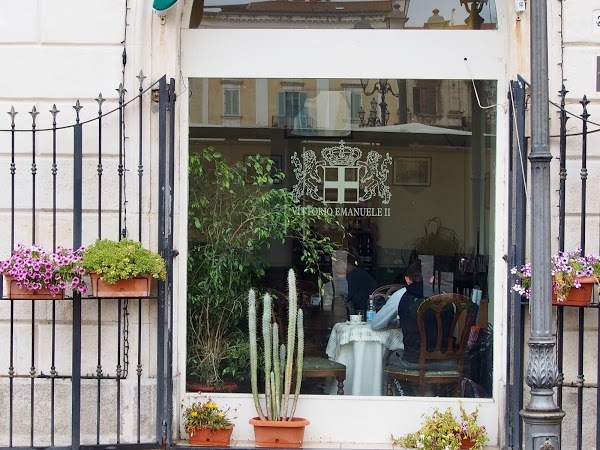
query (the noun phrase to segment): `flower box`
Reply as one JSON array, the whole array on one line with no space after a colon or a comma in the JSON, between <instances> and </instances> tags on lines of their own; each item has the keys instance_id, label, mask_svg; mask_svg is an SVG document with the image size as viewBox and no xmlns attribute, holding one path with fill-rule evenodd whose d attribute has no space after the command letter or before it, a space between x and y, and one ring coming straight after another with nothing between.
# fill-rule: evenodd
<instances>
[{"instance_id":1,"label":"flower box","mask_svg":"<svg viewBox=\"0 0 600 450\"><path fill-rule=\"evenodd\" d=\"M249 423L254 426L255 438L255 446L261 448L267 447L270 448L302 448L305 428L310 422L306 419L297 417L293 417L291 421L283 420L276 421L274 420L261 420L257 417L250 419Z\"/></svg>"},{"instance_id":2,"label":"flower box","mask_svg":"<svg viewBox=\"0 0 600 450\"><path fill-rule=\"evenodd\" d=\"M189 437L189 442L191 446L221 447L227 447L229 446L234 424L229 428L221 429L199 428L193 430Z\"/></svg>"},{"instance_id":3,"label":"flower box","mask_svg":"<svg viewBox=\"0 0 600 450\"><path fill-rule=\"evenodd\" d=\"M92 288L92 295L97 297L118 298L146 297L150 296L153 278L164 280L166 276L166 264L162 257L157 253L143 247L140 242L124 239L117 241L106 239L98 239L83 252L83 267L90 273Z\"/></svg>"},{"instance_id":4,"label":"flower box","mask_svg":"<svg viewBox=\"0 0 600 450\"><path fill-rule=\"evenodd\" d=\"M558 306L571 306L584 307L592 305L594 284L598 282L597 277L582 277L580 278L576 278L582 286L578 288L571 288L567 296L563 301L559 301L555 292L552 293L552 304Z\"/></svg>"},{"instance_id":5,"label":"flower box","mask_svg":"<svg viewBox=\"0 0 600 450\"><path fill-rule=\"evenodd\" d=\"M6 297L13 299L49 299L64 298L65 287L84 295L87 291L87 286L84 280L85 270L82 265L82 258L83 248L74 250L58 246L55 252L46 250L40 246L34 245L27 247L22 244L18 244L9 258L0 261L0 272L6 280Z\"/></svg>"},{"instance_id":6,"label":"flower box","mask_svg":"<svg viewBox=\"0 0 600 450\"><path fill-rule=\"evenodd\" d=\"M552 304L560 306L573 306L584 307L592 304L594 284L598 282L598 274L600 274L600 257L596 255L584 255L580 247L573 251L565 252L560 251L551 256L552 292ZM510 272L517 277L512 289L517 292L523 297L530 299L531 295L531 264L528 263L520 267L513 267Z\"/></svg>"},{"instance_id":7,"label":"flower box","mask_svg":"<svg viewBox=\"0 0 600 450\"><path fill-rule=\"evenodd\" d=\"M23 287L19 288L17 280L10 276L4 276L6 288L4 292L7 299L12 299L33 300L38 299L64 299L64 289L60 289L58 293L53 296L49 288L45 288L34 290L30 290Z\"/></svg>"},{"instance_id":8,"label":"flower box","mask_svg":"<svg viewBox=\"0 0 600 450\"><path fill-rule=\"evenodd\" d=\"M205 401L195 402L186 407L182 404L184 424L184 428L189 437L190 445L195 446L220 447L227 447L229 444L234 425L228 417L229 409L222 409L209 398Z\"/></svg>"},{"instance_id":9,"label":"flower box","mask_svg":"<svg viewBox=\"0 0 600 450\"><path fill-rule=\"evenodd\" d=\"M115 283L108 283L101 279L99 274L92 272L91 274L90 272L92 296L108 298L119 298L146 297L150 296L151 291L152 279L151 275L116 281Z\"/></svg>"}]
</instances>

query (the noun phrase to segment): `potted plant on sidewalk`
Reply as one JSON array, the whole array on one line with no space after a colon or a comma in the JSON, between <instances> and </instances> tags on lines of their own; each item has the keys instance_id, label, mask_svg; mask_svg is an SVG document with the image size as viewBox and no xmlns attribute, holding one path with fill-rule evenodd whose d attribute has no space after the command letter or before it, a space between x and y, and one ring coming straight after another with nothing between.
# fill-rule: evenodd
<instances>
[{"instance_id":1,"label":"potted plant on sidewalk","mask_svg":"<svg viewBox=\"0 0 600 450\"><path fill-rule=\"evenodd\" d=\"M4 276L6 283L6 296L11 299L63 299L66 287L85 295L87 288L84 278L86 272L82 265L83 247L76 250L65 248L59 246L56 252L49 252L40 246L34 245L27 247L19 243L10 258L0 262L0 271Z\"/></svg>"},{"instance_id":2,"label":"potted plant on sidewalk","mask_svg":"<svg viewBox=\"0 0 600 450\"><path fill-rule=\"evenodd\" d=\"M420 429L416 432L397 438L392 437L393 446L410 449L443 450L480 450L488 440L486 428L478 423L479 408L468 414L460 402L460 418L456 417L450 407L443 411L436 409L429 415L423 415L424 421Z\"/></svg>"},{"instance_id":3,"label":"potted plant on sidewalk","mask_svg":"<svg viewBox=\"0 0 600 450\"><path fill-rule=\"evenodd\" d=\"M184 422L184 429L188 435L190 444L195 446L225 447L229 446L234 425L228 416L230 409L221 409L210 397L206 401L194 402L188 406L182 405Z\"/></svg>"},{"instance_id":4,"label":"potted plant on sidewalk","mask_svg":"<svg viewBox=\"0 0 600 450\"><path fill-rule=\"evenodd\" d=\"M254 426L256 447L274 447L297 448L302 446L305 427L309 424L308 420L294 416L300 390L302 378L304 345L303 313L297 304L297 289L294 271L290 269L288 277L288 306L287 343L279 343L279 326L272 316L271 296L267 293L263 298L261 328L262 326L262 353L264 357L264 407L260 402L258 390L258 349L257 326L257 306L255 291L250 289L248 310L250 339L251 384L254 403L258 416L250 419L250 424ZM295 385L292 390L292 383L295 378Z\"/></svg>"},{"instance_id":5,"label":"potted plant on sidewalk","mask_svg":"<svg viewBox=\"0 0 600 450\"><path fill-rule=\"evenodd\" d=\"M98 239L83 252L83 266L90 274L92 295L98 297L145 297L150 295L152 279L166 279L166 267L165 262L159 254L143 247L141 243L128 239L117 241L106 239Z\"/></svg>"}]
</instances>

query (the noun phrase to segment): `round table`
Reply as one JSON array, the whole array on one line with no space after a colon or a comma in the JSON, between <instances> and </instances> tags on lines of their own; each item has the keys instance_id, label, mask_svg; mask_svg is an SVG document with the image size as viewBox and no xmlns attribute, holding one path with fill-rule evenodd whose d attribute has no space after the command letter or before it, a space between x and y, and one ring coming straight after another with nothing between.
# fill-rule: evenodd
<instances>
[{"instance_id":1,"label":"round table","mask_svg":"<svg viewBox=\"0 0 600 450\"><path fill-rule=\"evenodd\" d=\"M383 366L390 351L398 350L403 348L403 336L400 328L377 331L373 331L367 323L354 324L344 322L334 324L326 349L326 353L329 358L346 366L346 380L344 384L345 395L353 395L378 396L383 394ZM329 393L335 395L337 388L333 382Z\"/></svg>"}]
</instances>

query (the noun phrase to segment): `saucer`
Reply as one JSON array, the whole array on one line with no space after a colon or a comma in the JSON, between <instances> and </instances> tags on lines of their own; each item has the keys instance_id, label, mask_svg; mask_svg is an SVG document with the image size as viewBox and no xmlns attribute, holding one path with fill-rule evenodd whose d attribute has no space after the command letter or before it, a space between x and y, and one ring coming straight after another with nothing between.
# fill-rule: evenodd
<instances>
[{"instance_id":1,"label":"saucer","mask_svg":"<svg viewBox=\"0 0 600 450\"><path fill-rule=\"evenodd\" d=\"M363 321L359 322L352 322L348 320L347 322L346 320L346 324L351 325L366 325L366 322Z\"/></svg>"}]
</instances>

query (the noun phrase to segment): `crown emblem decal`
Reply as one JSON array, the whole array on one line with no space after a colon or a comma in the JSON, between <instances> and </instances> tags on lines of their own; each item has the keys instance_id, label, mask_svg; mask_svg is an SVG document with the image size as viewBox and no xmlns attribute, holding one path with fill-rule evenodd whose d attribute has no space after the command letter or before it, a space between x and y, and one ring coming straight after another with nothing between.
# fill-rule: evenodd
<instances>
[{"instance_id":1,"label":"crown emblem decal","mask_svg":"<svg viewBox=\"0 0 600 450\"><path fill-rule=\"evenodd\" d=\"M322 159L318 160L315 151L305 149L301 155L295 153L291 158L297 183L293 187L292 194L294 203L298 203L306 196L315 200L327 203L358 203L379 196L383 204L389 204L391 197L390 189L386 184L392 159L387 152L385 157L375 151L369 151L365 162L361 160L362 152L358 147L347 146L342 140L338 146L326 147L321 150Z\"/></svg>"}]
</instances>

